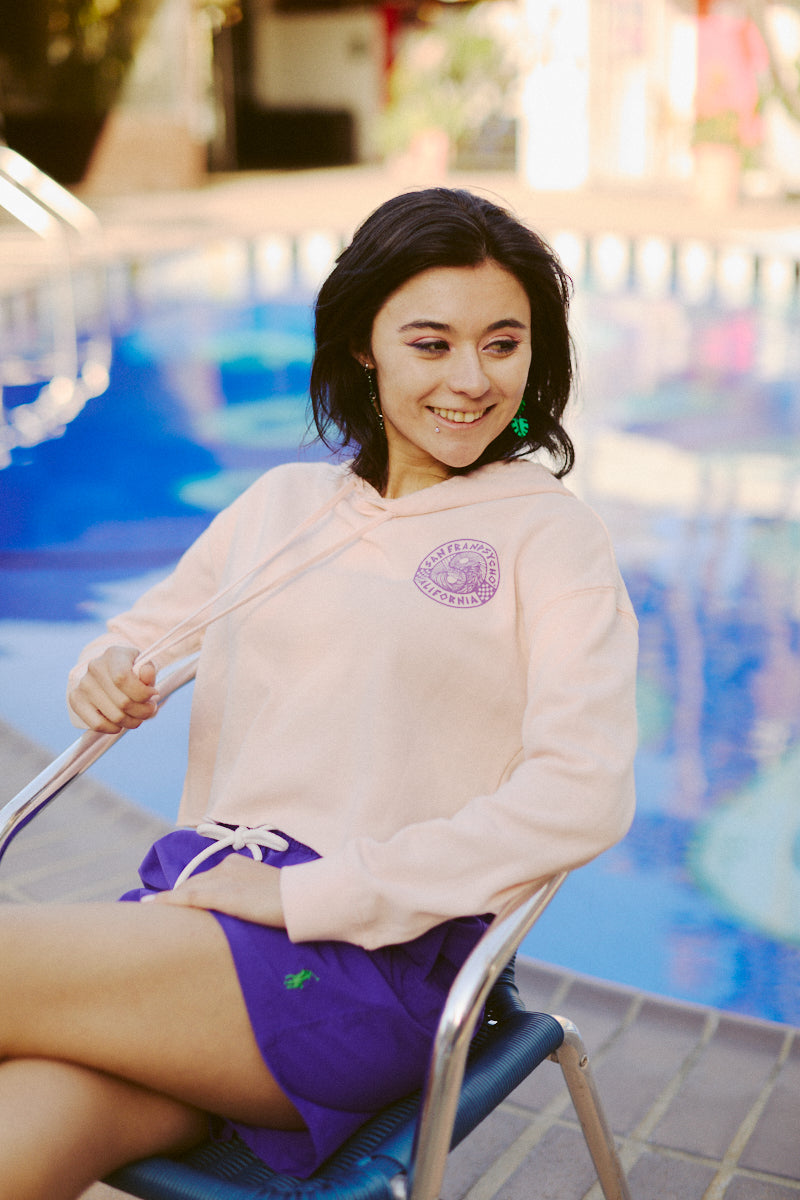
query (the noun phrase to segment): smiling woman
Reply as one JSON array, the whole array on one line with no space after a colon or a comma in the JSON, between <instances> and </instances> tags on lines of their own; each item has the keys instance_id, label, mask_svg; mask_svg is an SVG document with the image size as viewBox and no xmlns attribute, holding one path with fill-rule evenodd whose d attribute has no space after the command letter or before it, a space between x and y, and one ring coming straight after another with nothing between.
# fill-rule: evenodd
<instances>
[{"instance_id":1,"label":"smiling woman","mask_svg":"<svg viewBox=\"0 0 800 1200\"><path fill-rule=\"evenodd\" d=\"M356 447L355 470L387 496L407 485L387 478L393 451L403 452L391 464L403 471L411 445L417 470L425 461L428 482L541 449L551 453L557 478L569 472L575 454L561 420L572 385L572 348L568 325L570 282L552 251L537 235L496 205L466 192L430 189L391 199L366 220L321 289L316 308L316 352L310 383L316 426L324 442L335 427L337 444ZM412 432L407 423L415 406L419 417ZM400 406L406 416L398 425Z\"/></svg>"},{"instance_id":2,"label":"smiling woman","mask_svg":"<svg viewBox=\"0 0 800 1200\"><path fill-rule=\"evenodd\" d=\"M71 675L68 698L76 723L107 732L139 726L156 715L156 670L198 651L187 773L175 829L152 846L124 903L0 916L0 1200L71 1200L100 1173L137 1156L236 1132L268 1165L306 1177L371 1115L421 1084L448 988L493 913L534 885L595 856L624 835L632 817L637 624L603 524L559 481L572 462L572 447L560 424L571 377L566 278L545 243L499 208L467 193L436 189L391 200L361 227L319 294L312 392L319 431L339 428L338 444L357 447L352 462L286 464L267 472L214 520L171 572L84 649ZM551 451L555 470L523 459L532 448Z\"/></svg>"}]
</instances>

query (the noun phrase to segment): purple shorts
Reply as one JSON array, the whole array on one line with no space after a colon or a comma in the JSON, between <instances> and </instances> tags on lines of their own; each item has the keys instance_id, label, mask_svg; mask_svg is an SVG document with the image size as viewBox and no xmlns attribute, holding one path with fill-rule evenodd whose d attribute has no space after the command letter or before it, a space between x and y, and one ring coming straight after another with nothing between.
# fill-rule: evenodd
<instances>
[{"instance_id":1,"label":"purple shorts","mask_svg":"<svg viewBox=\"0 0 800 1200\"><path fill-rule=\"evenodd\" d=\"M280 1131L214 1118L213 1136L224 1139L235 1133L270 1167L305 1179L371 1116L422 1085L442 1007L455 975L487 925L475 916L445 922L409 943L367 951L350 943L329 941L291 943L286 932L214 912L228 940L256 1041L267 1067L305 1120L307 1131ZM191 829L177 829L154 843L138 872L145 887L127 892L121 899L135 902L150 891L170 889L182 868L211 841ZM290 846L285 851L263 850L263 862L280 868L319 858L316 852L283 834ZM225 847L197 868L198 872L215 866L229 853L250 853Z\"/></svg>"}]
</instances>

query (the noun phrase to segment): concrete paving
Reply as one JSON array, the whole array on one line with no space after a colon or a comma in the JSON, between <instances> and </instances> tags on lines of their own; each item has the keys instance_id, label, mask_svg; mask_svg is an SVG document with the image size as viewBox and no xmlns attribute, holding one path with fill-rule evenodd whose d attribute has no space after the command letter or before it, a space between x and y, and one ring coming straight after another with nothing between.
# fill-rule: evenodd
<instances>
[{"instance_id":1,"label":"concrete paving","mask_svg":"<svg viewBox=\"0 0 800 1200\"><path fill-rule=\"evenodd\" d=\"M267 231L292 233L334 229L349 232L380 203L398 192L432 184L471 188L510 208L536 228L577 230L588 234L617 233L707 239L716 242L741 242L765 250L779 245L800 252L800 200L743 200L721 211L695 202L688 192L650 192L632 185L628 188L590 188L566 192L533 191L511 173L450 174L444 179L427 179L375 167L361 167L293 172L259 172L212 176L198 190L117 196L78 194L99 215L112 251L125 257L193 244L205 236L225 233L248 237Z\"/></svg>"},{"instance_id":2,"label":"concrete paving","mask_svg":"<svg viewBox=\"0 0 800 1200\"><path fill-rule=\"evenodd\" d=\"M675 1002L561 971L527 959L517 973L529 1006L570 1016L586 1039L610 1122L617 1136L635 1200L800 1200L800 1030ZM419 181L372 168L217 177L195 191L86 199L103 220L109 258L134 266L156 256L229 236L251 238L265 232L348 231L383 198ZM442 1200L599 1200L600 1195L575 1117L555 1066L545 1063L450 1159ZM0 902L111 899L128 886L145 846L164 829L164 823L87 777L79 781L19 837L0 869ZM779 253L800 260L800 204L773 201L745 202L724 213L706 211L681 196L650 196L640 191L533 194L512 176L447 179L493 193L542 230L575 229L587 236L607 232L744 245L755 255ZM47 753L11 728L0 724L1 804L23 786L47 762ZM98 1183L83 1200L110 1200L120 1194Z\"/></svg>"}]
</instances>

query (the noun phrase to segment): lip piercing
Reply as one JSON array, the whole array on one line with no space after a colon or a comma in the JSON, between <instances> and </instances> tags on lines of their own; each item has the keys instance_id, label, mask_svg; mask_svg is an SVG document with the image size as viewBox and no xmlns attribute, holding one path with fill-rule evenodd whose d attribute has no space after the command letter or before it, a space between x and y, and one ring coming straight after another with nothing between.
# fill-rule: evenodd
<instances>
[{"instance_id":1,"label":"lip piercing","mask_svg":"<svg viewBox=\"0 0 800 1200\"><path fill-rule=\"evenodd\" d=\"M439 433L440 431L439 426L435 427L435 432Z\"/></svg>"}]
</instances>

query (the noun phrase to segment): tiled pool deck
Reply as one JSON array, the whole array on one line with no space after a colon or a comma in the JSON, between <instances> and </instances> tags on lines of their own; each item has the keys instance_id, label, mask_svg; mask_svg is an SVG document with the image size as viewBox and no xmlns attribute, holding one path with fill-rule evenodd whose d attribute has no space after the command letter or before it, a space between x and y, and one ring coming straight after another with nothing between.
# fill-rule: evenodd
<instances>
[{"instance_id":1,"label":"tiled pool deck","mask_svg":"<svg viewBox=\"0 0 800 1200\"><path fill-rule=\"evenodd\" d=\"M800 1030L737 1017L644 994L525 961L517 971L528 1005L570 1016L582 1031L595 1066L599 1087L620 1145L634 1200L800 1200ZM192 193L122 198L98 202L111 256L132 264L217 237L348 229L403 182L378 171L354 170L225 179ZM443 1200L599 1200L600 1193L557 1067L545 1064L450 1159ZM85 778L19 837L0 871L0 902L108 899L125 889L145 846L163 830L163 822ZM680 199L591 194L532 196L508 176L479 181L543 230L574 229L588 236L611 232L633 237L656 233L674 240L700 239L714 245L737 244L756 256L800 257L800 205L748 204L721 216L696 209ZM0 724L0 764L4 780L2 803L40 770L49 755L14 730ZM110 1200L120 1194L97 1184L84 1200Z\"/></svg>"}]
</instances>

